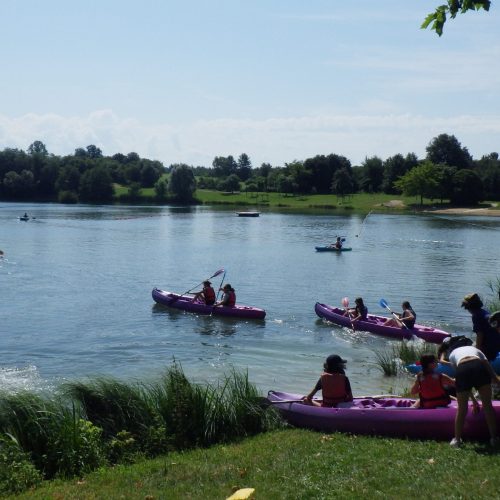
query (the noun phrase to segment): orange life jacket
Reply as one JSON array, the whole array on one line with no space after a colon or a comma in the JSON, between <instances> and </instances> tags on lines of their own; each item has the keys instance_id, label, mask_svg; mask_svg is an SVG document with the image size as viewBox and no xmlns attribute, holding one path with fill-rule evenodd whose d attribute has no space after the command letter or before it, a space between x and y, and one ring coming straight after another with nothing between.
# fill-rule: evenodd
<instances>
[{"instance_id":1,"label":"orange life jacket","mask_svg":"<svg viewBox=\"0 0 500 500\"><path fill-rule=\"evenodd\" d=\"M228 307L234 307L236 303L236 296L234 290L232 290L228 292L228 299L226 303L224 305Z\"/></svg>"},{"instance_id":2,"label":"orange life jacket","mask_svg":"<svg viewBox=\"0 0 500 500\"><path fill-rule=\"evenodd\" d=\"M216 295L214 290L213 288L208 286L209 287L207 287L203 289L203 293L204 299L206 304L210 305L214 304L216 299Z\"/></svg>"},{"instance_id":3,"label":"orange life jacket","mask_svg":"<svg viewBox=\"0 0 500 500\"><path fill-rule=\"evenodd\" d=\"M322 406L331 407L335 407L338 403L346 401L350 399L346 391L346 376L338 373L333 373L333 374L324 372L321 376L322 392L323 399Z\"/></svg>"},{"instance_id":4,"label":"orange life jacket","mask_svg":"<svg viewBox=\"0 0 500 500\"><path fill-rule=\"evenodd\" d=\"M432 373L425 375L421 373L417 376L419 384L420 407L426 409L430 409L442 406L446 406L452 401L443 386L442 374L438 373Z\"/></svg>"}]
</instances>

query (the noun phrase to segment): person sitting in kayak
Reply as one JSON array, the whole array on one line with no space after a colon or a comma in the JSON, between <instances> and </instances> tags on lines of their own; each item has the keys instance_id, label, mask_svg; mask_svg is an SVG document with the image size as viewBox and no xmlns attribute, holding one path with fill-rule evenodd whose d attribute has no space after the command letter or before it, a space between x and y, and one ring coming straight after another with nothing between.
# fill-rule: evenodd
<instances>
[{"instance_id":1,"label":"person sitting in kayak","mask_svg":"<svg viewBox=\"0 0 500 500\"><path fill-rule=\"evenodd\" d=\"M403 313L393 313L399 317L397 318L389 318L384 324L384 326L398 326L402 328L411 329L414 327L416 320L416 314L408 301L404 301L402 304Z\"/></svg>"},{"instance_id":2,"label":"person sitting in kayak","mask_svg":"<svg viewBox=\"0 0 500 500\"><path fill-rule=\"evenodd\" d=\"M193 303L200 298L203 300L206 305L214 305L216 301L216 295L210 281L208 280L203 282L203 289L195 294L192 300Z\"/></svg>"},{"instance_id":3,"label":"person sitting in kayak","mask_svg":"<svg viewBox=\"0 0 500 500\"><path fill-rule=\"evenodd\" d=\"M340 404L354 401L349 379L345 374L345 364L347 361L342 359L339 355L334 354L327 357L324 366L324 370L314 388L308 395L303 398L304 403L315 406L328 407L336 407ZM321 389L323 398L321 402L311 399Z\"/></svg>"},{"instance_id":4,"label":"person sitting in kayak","mask_svg":"<svg viewBox=\"0 0 500 500\"><path fill-rule=\"evenodd\" d=\"M333 244L329 245L330 248L337 248L335 249L340 250L342 247L342 240L340 236L338 238L337 236L336 242Z\"/></svg>"},{"instance_id":5,"label":"person sitting in kayak","mask_svg":"<svg viewBox=\"0 0 500 500\"><path fill-rule=\"evenodd\" d=\"M218 289L224 292L221 301L217 302L214 306L219 306L234 307L236 303L236 297L235 290L231 287L230 283L223 286L225 287Z\"/></svg>"},{"instance_id":6,"label":"person sitting in kayak","mask_svg":"<svg viewBox=\"0 0 500 500\"><path fill-rule=\"evenodd\" d=\"M344 314L344 316L348 315L351 319L351 323L358 320L363 320L363 321L367 320L368 308L365 306L362 298L358 296L355 300L356 307L347 310Z\"/></svg>"},{"instance_id":7,"label":"person sitting in kayak","mask_svg":"<svg viewBox=\"0 0 500 500\"><path fill-rule=\"evenodd\" d=\"M414 408L431 409L448 406L451 401L447 388L455 385L454 380L445 374L436 372L438 362L437 357L433 354L423 354L420 358L420 363L423 371L417 375L415 382L410 391L411 395L418 394L420 399L414 404Z\"/></svg>"}]
</instances>

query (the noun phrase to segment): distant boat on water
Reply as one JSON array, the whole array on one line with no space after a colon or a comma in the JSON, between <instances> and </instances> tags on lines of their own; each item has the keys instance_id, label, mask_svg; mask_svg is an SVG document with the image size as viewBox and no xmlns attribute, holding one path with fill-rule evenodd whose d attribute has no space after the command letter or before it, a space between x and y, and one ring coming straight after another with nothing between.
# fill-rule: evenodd
<instances>
[{"instance_id":1,"label":"distant boat on water","mask_svg":"<svg viewBox=\"0 0 500 500\"><path fill-rule=\"evenodd\" d=\"M242 212L236 212L237 216L240 217L258 217L260 216L260 212L254 211L246 211Z\"/></svg>"}]
</instances>

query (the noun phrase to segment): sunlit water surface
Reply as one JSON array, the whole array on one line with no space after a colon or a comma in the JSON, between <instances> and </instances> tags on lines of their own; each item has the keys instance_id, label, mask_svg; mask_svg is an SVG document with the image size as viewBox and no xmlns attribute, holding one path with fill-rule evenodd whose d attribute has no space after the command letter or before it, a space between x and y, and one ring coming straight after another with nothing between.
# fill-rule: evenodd
<instances>
[{"instance_id":1,"label":"sunlit water surface","mask_svg":"<svg viewBox=\"0 0 500 500\"><path fill-rule=\"evenodd\" d=\"M348 360L347 371L356 394L379 393L401 389L409 380L384 377L377 366L375 353L391 347L388 339L331 325L316 317L314 310L315 301L341 306L342 298L361 295L372 313L385 314L378 304L382 297L397 311L402 300L410 300L421 322L450 332L470 334L470 317L459 307L463 295L474 290L488 296L488 280L499 276L498 255L500 239L500 219L481 217L448 217L432 215L372 215L263 213L259 218L239 218L234 211L207 208L98 206L63 206L52 204L0 204L0 248L5 253L0 262L0 386L8 391L53 389L63 381L98 375L145 380L157 377L175 358L192 380L213 382L232 369L248 370L250 380L263 391L274 389L306 392L314 385L326 355L337 352ZM150 297L153 286L178 292L186 291L222 267L227 270L226 280L237 290L238 302L267 309L265 321L247 321L198 316L157 306ZM353 251L340 254L315 252L314 246L331 242L337 234L345 236ZM25 223L17 218L26 211L35 218Z\"/></svg>"}]
</instances>

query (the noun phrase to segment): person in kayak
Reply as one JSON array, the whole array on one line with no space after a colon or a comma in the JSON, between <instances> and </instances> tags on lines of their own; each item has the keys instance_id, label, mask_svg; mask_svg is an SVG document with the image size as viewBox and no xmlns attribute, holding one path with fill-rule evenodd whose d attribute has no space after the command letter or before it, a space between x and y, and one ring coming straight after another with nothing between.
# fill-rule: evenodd
<instances>
[{"instance_id":1,"label":"person in kayak","mask_svg":"<svg viewBox=\"0 0 500 500\"><path fill-rule=\"evenodd\" d=\"M223 286L225 287L220 288L219 290L223 291L223 295L221 301L217 302L214 306L219 306L234 307L236 303L236 296L235 291L230 284L227 284Z\"/></svg>"},{"instance_id":2,"label":"person in kayak","mask_svg":"<svg viewBox=\"0 0 500 500\"><path fill-rule=\"evenodd\" d=\"M203 300L206 305L214 305L216 301L216 295L210 281L208 280L203 282L203 289L195 294L191 302L194 302L200 298Z\"/></svg>"},{"instance_id":3,"label":"person in kayak","mask_svg":"<svg viewBox=\"0 0 500 500\"><path fill-rule=\"evenodd\" d=\"M500 351L500 334L497 329L492 326L489 321L490 315L488 311L484 309L482 301L477 293L473 293L465 296L461 305L465 309L471 314L472 318L473 331L476 335L476 348L483 352L489 361L494 360Z\"/></svg>"},{"instance_id":4,"label":"person in kayak","mask_svg":"<svg viewBox=\"0 0 500 500\"><path fill-rule=\"evenodd\" d=\"M450 364L456 369L455 383L458 407L455 419L455 434L450 443L451 446L458 447L462 445L462 434L466 416L468 411L468 401L474 387L478 392L481 400L484 413L490 436L490 443L493 447L498 445L496 417L495 411L492 404L492 382L496 383L500 383L500 378L494 372L484 353L475 347L471 346L464 346L453 349L449 356L449 361L444 360L444 356L440 359L441 363Z\"/></svg>"},{"instance_id":5,"label":"person in kayak","mask_svg":"<svg viewBox=\"0 0 500 500\"><path fill-rule=\"evenodd\" d=\"M384 324L384 326L398 326L402 328L408 329L412 329L414 327L416 320L416 314L408 301L404 301L402 304L403 313L395 313L399 318L389 318Z\"/></svg>"},{"instance_id":6,"label":"person in kayak","mask_svg":"<svg viewBox=\"0 0 500 500\"><path fill-rule=\"evenodd\" d=\"M340 236L337 238L335 243L330 245L330 248L337 248L335 249L340 250L342 247L342 240Z\"/></svg>"},{"instance_id":7,"label":"person in kayak","mask_svg":"<svg viewBox=\"0 0 500 500\"><path fill-rule=\"evenodd\" d=\"M420 363L422 370L417 376L414 384L410 390L411 395L419 394L419 399L412 407L426 409L433 409L439 407L447 407L451 401L447 388L454 387L455 381L446 374L436 372L438 361L434 354L423 354L420 358Z\"/></svg>"},{"instance_id":8,"label":"person in kayak","mask_svg":"<svg viewBox=\"0 0 500 500\"><path fill-rule=\"evenodd\" d=\"M352 322L359 320L366 320L368 313L368 308L365 306L362 297L355 298L355 307L353 308L346 309L343 316L349 316Z\"/></svg>"},{"instance_id":9,"label":"person in kayak","mask_svg":"<svg viewBox=\"0 0 500 500\"><path fill-rule=\"evenodd\" d=\"M304 403L315 406L328 407L336 407L340 404L354 401L349 379L345 374L345 364L347 361L342 359L339 355L334 354L328 356L324 364L324 370L314 388L308 395L303 398ZM311 399L320 389L322 392L323 401L318 401Z\"/></svg>"}]
</instances>

